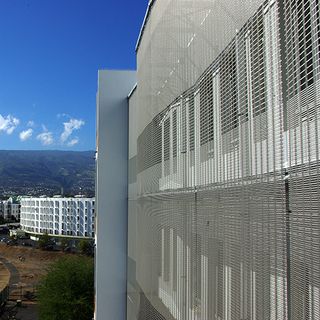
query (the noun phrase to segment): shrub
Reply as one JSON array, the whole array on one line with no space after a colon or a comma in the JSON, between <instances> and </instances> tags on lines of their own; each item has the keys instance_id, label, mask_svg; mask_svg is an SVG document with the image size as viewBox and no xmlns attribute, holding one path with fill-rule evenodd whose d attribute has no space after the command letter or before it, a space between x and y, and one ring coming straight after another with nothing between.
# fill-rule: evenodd
<instances>
[{"instance_id":1,"label":"shrub","mask_svg":"<svg viewBox=\"0 0 320 320\"><path fill-rule=\"evenodd\" d=\"M72 320L87 320L93 318L94 306L94 263L92 258L75 256L69 256L61 259L52 264L47 275L41 281L38 289L39 309L40 320L59 320L63 319Z\"/></svg>"}]
</instances>

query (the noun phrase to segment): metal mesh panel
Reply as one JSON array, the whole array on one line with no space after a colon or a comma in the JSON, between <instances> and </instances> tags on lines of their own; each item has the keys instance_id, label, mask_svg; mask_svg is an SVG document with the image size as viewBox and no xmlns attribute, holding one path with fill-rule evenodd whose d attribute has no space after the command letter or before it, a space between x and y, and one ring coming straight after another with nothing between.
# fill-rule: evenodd
<instances>
[{"instance_id":1,"label":"metal mesh panel","mask_svg":"<svg viewBox=\"0 0 320 320\"><path fill-rule=\"evenodd\" d=\"M139 114L140 118L138 130L140 134L148 124L152 118L160 112L181 94L192 86L217 56L221 53L236 34L236 30L240 29L261 4L262 0L236 0L232 1L220 0L213 1L203 0L192 1L180 0L155 0L144 30L137 53L137 60L139 91L139 102L141 110Z\"/></svg>"},{"instance_id":2,"label":"metal mesh panel","mask_svg":"<svg viewBox=\"0 0 320 320\"><path fill-rule=\"evenodd\" d=\"M136 162L136 198L129 201L129 269L128 319L227 320L315 320L320 318L320 288L319 145L319 69L320 25L318 0L248 1L212 1L158 0L154 2L138 46L138 84L133 99L137 153L130 156L130 164Z\"/></svg>"},{"instance_id":3,"label":"metal mesh panel","mask_svg":"<svg viewBox=\"0 0 320 320\"><path fill-rule=\"evenodd\" d=\"M290 286L291 292L290 299L292 319L316 319L320 318L319 294L320 282L319 263L320 259L319 244L320 227L319 222L319 122L319 30L320 26L318 1L292 1L285 1L285 57L287 62L285 68L287 79L287 123L288 127L287 138L289 142L288 151L288 196L289 200L288 221L290 229L290 274L291 282Z\"/></svg>"}]
</instances>

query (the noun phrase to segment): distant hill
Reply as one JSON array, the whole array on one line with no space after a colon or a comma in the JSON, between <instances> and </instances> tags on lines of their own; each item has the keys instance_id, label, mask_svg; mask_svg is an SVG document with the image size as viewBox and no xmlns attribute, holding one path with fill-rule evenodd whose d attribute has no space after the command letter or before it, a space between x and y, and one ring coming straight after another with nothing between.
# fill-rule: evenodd
<instances>
[{"instance_id":1,"label":"distant hill","mask_svg":"<svg viewBox=\"0 0 320 320\"><path fill-rule=\"evenodd\" d=\"M48 195L60 194L62 190L66 194L73 195L81 193L91 196L94 196L95 173L95 168L94 151L80 152L58 151L0 151L0 196L13 195L32 195L36 196L45 194Z\"/></svg>"}]
</instances>

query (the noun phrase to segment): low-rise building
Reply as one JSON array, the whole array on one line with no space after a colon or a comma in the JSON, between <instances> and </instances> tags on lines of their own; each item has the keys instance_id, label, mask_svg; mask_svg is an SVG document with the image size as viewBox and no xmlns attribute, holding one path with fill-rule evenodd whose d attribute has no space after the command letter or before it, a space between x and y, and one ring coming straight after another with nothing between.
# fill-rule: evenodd
<instances>
[{"instance_id":1,"label":"low-rise building","mask_svg":"<svg viewBox=\"0 0 320 320\"><path fill-rule=\"evenodd\" d=\"M26 197L21 197L21 229L32 234L44 234L44 233L61 236L84 237L94 237L94 218L95 212L94 208L95 202L95 198L82 198L84 197L67 198L59 196L53 197L42 197L38 198Z\"/></svg>"},{"instance_id":2,"label":"low-rise building","mask_svg":"<svg viewBox=\"0 0 320 320\"><path fill-rule=\"evenodd\" d=\"M26 232L20 229L11 229L9 232L10 237L25 238L26 236Z\"/></svg>"}]
</instances>

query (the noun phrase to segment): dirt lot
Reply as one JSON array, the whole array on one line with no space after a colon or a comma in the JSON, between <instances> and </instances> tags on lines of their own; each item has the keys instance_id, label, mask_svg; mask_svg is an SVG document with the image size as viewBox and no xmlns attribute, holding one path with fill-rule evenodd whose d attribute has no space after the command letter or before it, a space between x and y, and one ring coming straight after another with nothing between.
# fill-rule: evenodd
<instances>
[{"instance_id":1,"label":"dirt lot","mask_svg":"<svg viewBox=\"0 0 320 320\"><path fill-rule=\"evenodd\" d=\"M11 285L10 283L11 291L8 306L14 306L17 300L22 300L22 308L16 308L17 311L16 318L23 320L37 320L36 309L36 301L33 299L28 299L28 291L29 293L29 297L32 297L36 290L37 285L42 276L45 275L50 264L59 258L65 255L67 253L57 252L50 252L28 247L8 246L5 244L0 243L0 257L4 258L11 266ZM1 317L0 315L0 319L8 319Z\"/></svg>"}]
</instances>

